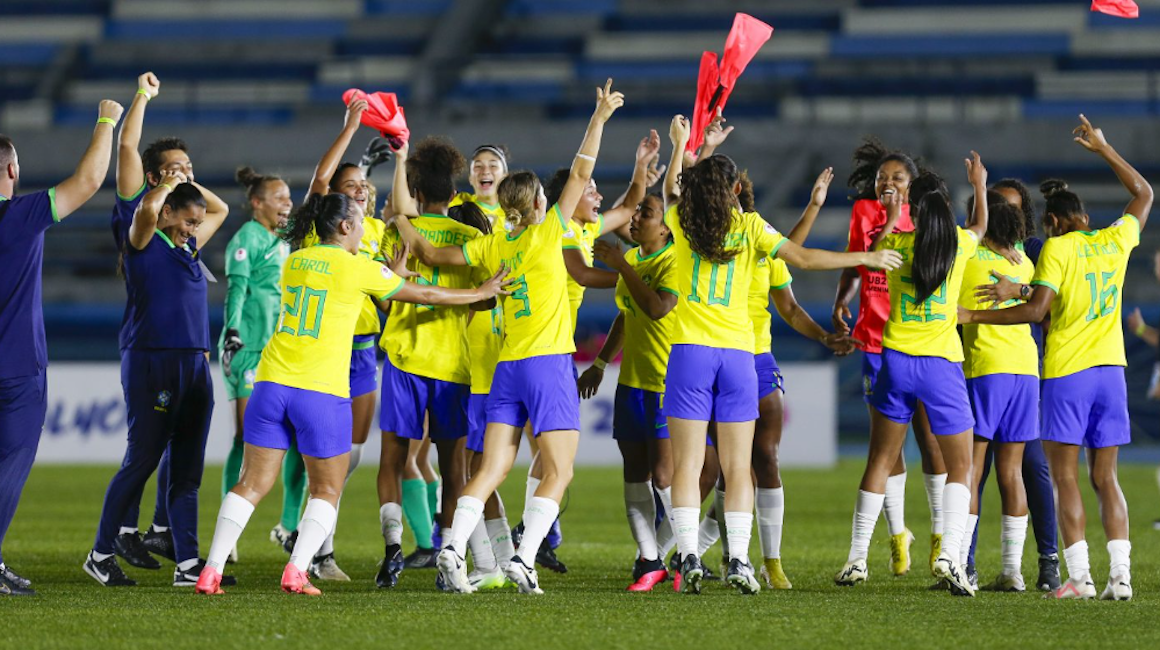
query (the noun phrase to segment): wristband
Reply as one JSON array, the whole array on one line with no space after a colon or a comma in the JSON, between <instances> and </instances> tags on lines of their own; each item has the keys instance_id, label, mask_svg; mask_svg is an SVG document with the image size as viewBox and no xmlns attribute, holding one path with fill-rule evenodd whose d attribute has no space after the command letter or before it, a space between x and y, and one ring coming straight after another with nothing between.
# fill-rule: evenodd
<instances>
[{"instance_id":1,"label":"wristband","mask_svg":"<svg viewBox=\"0 0 1160 650\"><path fill-rule=\"evenodd\" d=\"M596 158L592 156L585 154L581 153L577 153L575 157L593 162L595 162Z\"/></svg>"},{"instance_id":2,"label":"wristband","mask_svg":"<svg viewBox=\"0 0 1160 650\"><path fill-rule=\"evenodd\" d=\"M138 89L137 94L145 96L147 101L150 101L152 97L149 92L145 89L142 88Z\"/></svg>"},{"instance_id":3,"label":"wristband","mask_svg":"<svg viewBox=\"0 0 1160 650\"><path fill-rule=\"evenodd\" d=\"M1135 334L1139 337L1142 337L1146 332L1148 327L1145 323L1141 323L1135 330Z\"/></svg>"},{"instance_id":4,"label":"wristband","mask_svg":"<svg viewBox=\"0 0 1160 650\"><path fill-rule=\"evenodd\" d=\"M603 359L598 357L593 361L592 366L602 371L606 368L608 362Z\"/></svg>"},{"instance_id":5,"label":"wristband","mask_svg":"<svg viewBox=\"0 0 1160 650\"><path fill-rule=\"evenodd\" d=\"M115 127L118 122L112 118L106 117L99 117L96 123L98 124L109 124Z\"/></svg>"},{"instance_id":6,"label":"wristband","mask_svg":"<svg viewBox=\"0 0 1160 650\"><path fill-rule=\"evenodd\" d=\"M167 188L170 192L174 192L174 187L166 183L158 183L158 187L163 187Z\"/></svg>"}]
</instances>

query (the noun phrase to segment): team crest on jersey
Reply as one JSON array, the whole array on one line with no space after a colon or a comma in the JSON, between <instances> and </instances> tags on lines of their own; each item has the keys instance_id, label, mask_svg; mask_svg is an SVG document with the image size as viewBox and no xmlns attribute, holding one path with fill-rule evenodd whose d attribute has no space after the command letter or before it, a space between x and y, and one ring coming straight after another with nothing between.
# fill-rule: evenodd
<instances>
[{"instance_id":1,"label":"team crest on jersey","mask_svg":"<svg viewBox=\"0 0 1160 650\"><path fill-rule=\"evenodd\" d=\"M1121 226L1124 222L1123 218L1117 220L1111 224L1111 227L1117 227Z\"/></svg>"},{"instance_id":2,"label":"team crest on jersey","mask_svg":"<svg viewBox=\"0 0 1160 650\"><path fill-rule=\"evenodd\" d=\"M370 247L373 252L378 253L380 248L380 243L377 241L371 241L370 243Z\"/></svg>"},{"instance_id":3,"label":"team crest on jersey","mask_svg":"<svg viewBox=\"0 0 1160 650\"><path fill-rule=\"evenodd\" d=\"M766 232L770 234L778 234L778 231L770 223L766 222L764 225Z\"/></svg>"},{"instance_id":4,"label":"team crest on jersey","mask_svg":"<svg viewBox=\"0 0 1160 650\"><path fill-rule=\"evenodd\" d=\"M162 412L168 412L168 406L170 405L172 396L169 390L163 390L158 393L156 403L155 410Z\"/></svg>"},{"instance_id":5,"label":"team crest on jersey","mask_svg":"<svg viewBox=\"0 0 1160 650\"><path fill-rule=\"evenodd\" d=\"M235 252L234 257L236 261L240 262L244 261L247 257L247 252L245 248L239 247Z\"/></svg>"},{"instance_id":6,"label":"team crest on jersey","mask_svg":"<svg viewBox=\"0 0 1160 650\"><path fill-rule=\"evenodd\" d=\"M390 279L394 275L390 269L384 265L385 266L381 266L381 273L385 279Z\"/></svg>"},{"instance_id":7,"label":"team crest on jersey","mask_svg":"<svg viewBox=\"0 0 1160 650\"><path fill-rule=\"evenodd\" d=\"M566 237L574 237L575 235L574 231L570 228L564 233L565 238Z\"/></svg>"},{"instance_id":8,"label":"team crest on jersey","mask_svg":"<svg viewBox=\"0 0 1160 650\"><path fill-rule=\"evenodd\" d=\"M255 369L246 369L243 374L243 379L246 386L252 387L255 381L256 375Z\"/></svg>"}]
</instances>

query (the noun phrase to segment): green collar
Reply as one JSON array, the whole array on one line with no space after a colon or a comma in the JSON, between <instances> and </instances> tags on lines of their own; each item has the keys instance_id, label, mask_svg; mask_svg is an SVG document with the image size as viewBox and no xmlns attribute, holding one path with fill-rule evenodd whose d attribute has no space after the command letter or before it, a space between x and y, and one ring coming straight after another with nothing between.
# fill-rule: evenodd
<instances>
[{"instance_id":1,"label":"green collar","mask_svg":"<svg viewBox=\"0 0 1160 650\"><path fill-rule=\"evenodd\" d=\"M519 233L514 236L509 232L506 232L505 235L508 241L516 241L520 237L526 232L528 231L529 227L525 226Z\"/></svg>"},{"instance_id":2,"label":"green collar","mask_svg":"<svg viewBox=\"0 0 1160 650\"><path fill-rule=\"evenodd\" d=\"M640 247L637 249L638 261L642 262L654 258L658 256L662 253L670 248L674 243L670 240L665 246L653 253L647 256L642 256Z\"/></svg>"},{"instance_id":3,"label":"green collar","mask_svg":"<svg viewBox=\"0 0 1160 650\"><path fill-rule=\"evenodd\" d=\"M448 215L439 214L431 213L424 213L419 216L423 217L436 218L444 219L449 218Z\"/></svg>"},{"instance_id":4,"label":"green collar","mask_svg":"<svg viewBox=\"0 0 1160 650\"><path fill-rule=\"evenodd\" d=\"M170 238L161 230L157 229L155 233L162 238L163 241L172 249L177 248ZM188 244L183 245L182 250L192 253L192 251Z\"/></svg>"},{"instance_id":5,"label":"green collar","mask_svg":"<svg viewBox=\"0 0 1160 650\"><path fill-rule=\"evenodd\" d=\"M318 244L314 247L321 248L335 248L345 250L344 248L338 245L328 244Z\"/></svg>"}]
</instances>

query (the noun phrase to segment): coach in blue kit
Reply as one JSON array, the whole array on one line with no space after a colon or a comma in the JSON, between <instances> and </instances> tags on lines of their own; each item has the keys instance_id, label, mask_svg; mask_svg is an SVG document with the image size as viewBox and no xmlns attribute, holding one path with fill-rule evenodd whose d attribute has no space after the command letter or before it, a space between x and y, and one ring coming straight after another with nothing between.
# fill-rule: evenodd
<instances>
[{"instance_id":1,"label":"coach in blue kit","mask_svg":"<svg viewBox=\"0 0 1160 650\"><path fill-rule=\"evenodd\" d=\"M97 123L90 144L73 175L49 190L22 196L15 196L20 169L16 150L12 139L0 134L0 278L0 355L0 523L0 595L32 595L31 582L17 575L3 562L2 545L35 457L47 410L46 345L41 293L44 232L52 225L76 211L97 192L105 178L110 162L113 131L124 109L116 102L106 100L100 103Z\"/></svg>"}]
</instances>

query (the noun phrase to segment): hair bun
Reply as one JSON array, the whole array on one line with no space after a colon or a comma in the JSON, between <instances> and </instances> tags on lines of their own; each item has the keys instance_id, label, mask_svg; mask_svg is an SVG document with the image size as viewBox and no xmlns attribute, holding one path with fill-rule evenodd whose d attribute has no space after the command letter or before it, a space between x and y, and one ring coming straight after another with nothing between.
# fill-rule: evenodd
<instances>
[{"instance_id":1,"label":"hair bun","mask_svg":"<svg viewBox=\"0 0 1160 650\"><path fill-rule=\"evenodd\" d=\"M1068 186L1066 182L1060 179L1048 179L1040 184L1039 189L1042 195L1046 198L1063 191L1068 191Z\"/></svg>"},{"instance_id":2,"label":"hair bun","mask_svg":"<svg viewBox=\"0 0 1160 650\"><path fill-rule=\"evenodd\" d=\"M237 169L235 175L235 181L246 187L251 187L263 181L264 177L256 172L252 166L244 166Z\"/></svg>"}]
</instances>

